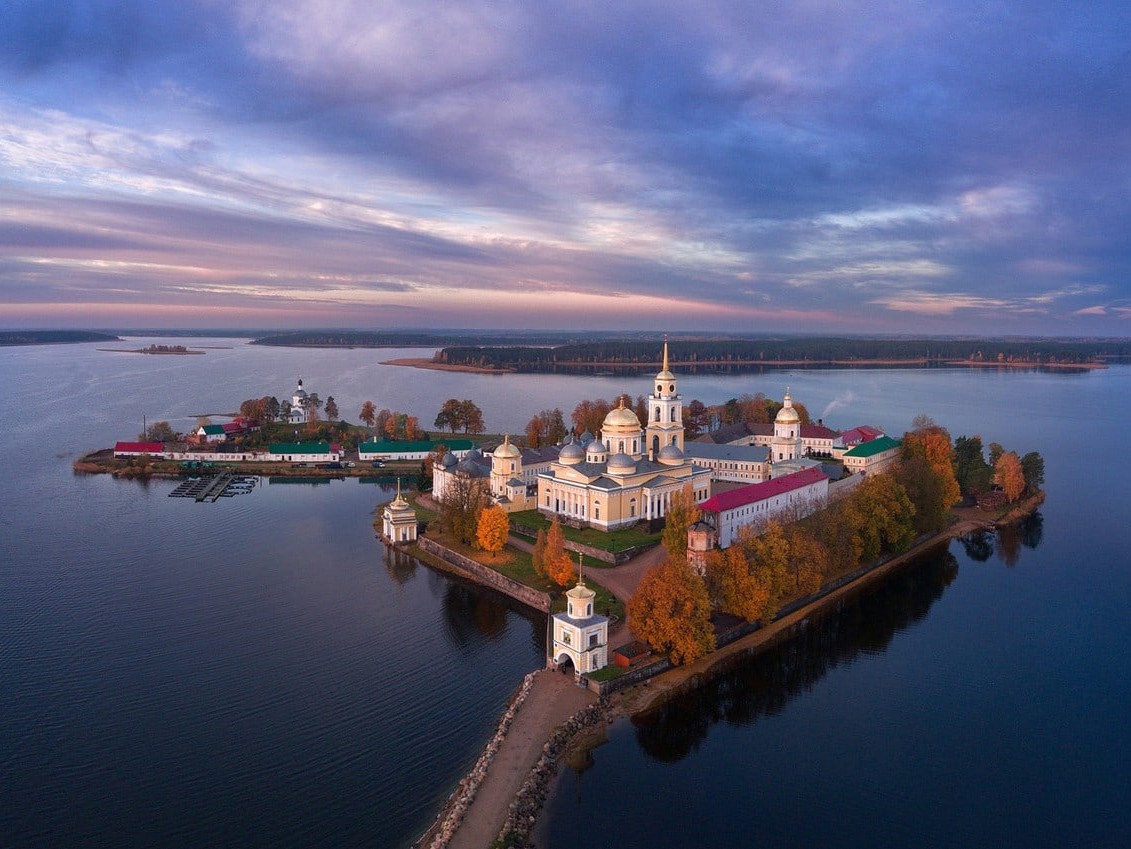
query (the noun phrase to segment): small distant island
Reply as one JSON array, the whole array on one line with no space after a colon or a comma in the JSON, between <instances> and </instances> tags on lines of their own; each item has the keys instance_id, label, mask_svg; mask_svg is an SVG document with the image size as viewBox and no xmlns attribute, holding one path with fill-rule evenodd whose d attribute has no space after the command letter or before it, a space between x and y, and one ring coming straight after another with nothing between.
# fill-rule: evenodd
<instances>
[{"instance_id":1,"label":"small distant island","mask_svg":"<svg viewBox=\"0 0 1131 849\"><path fill-rule=\"evenodd\" d=\"M206 351L198 349L190 349L182 345L164 345L152 344L147 347L139 349L120 349L100 348L99 351L107 352L126 353L132 353L156 355L203 355Z\"/></svg>"},{"instance_id":2,"label":"small distant island","mask_svg":"<svg viewBox=\"0 0 1131 849\"><path fill-rule=\"evenodd\" d=\"M114 342L121 341L121 337L111 334L87 331L53 330L26 330L24 331L0 331L0 346L40 345L45 344L67 344L97 342Z\"/></svg>"}]
</instances>

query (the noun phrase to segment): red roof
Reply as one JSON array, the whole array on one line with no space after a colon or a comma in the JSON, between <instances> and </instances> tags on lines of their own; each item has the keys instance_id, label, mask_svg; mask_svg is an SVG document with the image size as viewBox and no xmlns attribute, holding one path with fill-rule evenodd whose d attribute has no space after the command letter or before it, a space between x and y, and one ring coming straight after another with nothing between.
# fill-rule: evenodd
<instances>
[{"instance_id":1,"label":"red roof","mask_svg":"<svg viewBox=\"0 0 1131 849\"><path fill-rule=\"evenodd\" d=\"M155 454L164 452L164 443L160 442L130 442L118 441L115 445L115 453L125 452L140 453L150 453Z\"/></svg>"},{"instance_id":2,"label":"red roof","mask_svg":"<svg viewBox=\"0 0 1131 849\"><path fill-rule=\"evenodd\" d=\"M702 511L720 512L751 504L807 486L827 477L818 466L760 483L752 484L715 495L700 504Z\"/></svg>"},{"instance_id":3,"label":"red roof","mask_svg":"<svg viewBox=\"0 0 1131 849\"><path fill-rule=\"evenodd\" d=\"M821 424L801 424L801 434L802 438L815 439L834 439L840 435L840 433Z\"/></svg>"},{"instance_id":4,"label":"red roof","mask_svg":"<svg viewBox=\"0 0 1131 849\"><path fill-rule=\"evenodd\" d=\"M866 425L862 425L846 431L841 434L841 444L847 446L851 446L872 440L884 435L882 430Z\"/></svg>"}]
</instances>

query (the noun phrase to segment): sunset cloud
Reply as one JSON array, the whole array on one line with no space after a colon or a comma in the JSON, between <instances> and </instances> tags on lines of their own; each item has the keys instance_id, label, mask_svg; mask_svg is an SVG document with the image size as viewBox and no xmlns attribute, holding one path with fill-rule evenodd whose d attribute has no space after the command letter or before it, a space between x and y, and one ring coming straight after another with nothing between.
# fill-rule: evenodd
<instances>
[{"instance_id":1,"label":"sunset cloud","mask_svg":"<svg viewBox=\"0 0 1131 849\"><path fill-rule=\"evenodd\" d=\"M0 52L0 324L73 324L79 303L120 310L121 322L184 324L192 315L225 315L236 325L372 324L649 327L756 331L985 332L1126 333L1129 289L1131 57L1121 36L1131 25L1131 9L1110 1L1069 10L1057 4L882 2L838 5L650 2L530 4L279 0L13 3L6 8L6 48Z\"/></svg>"}]
</instances>

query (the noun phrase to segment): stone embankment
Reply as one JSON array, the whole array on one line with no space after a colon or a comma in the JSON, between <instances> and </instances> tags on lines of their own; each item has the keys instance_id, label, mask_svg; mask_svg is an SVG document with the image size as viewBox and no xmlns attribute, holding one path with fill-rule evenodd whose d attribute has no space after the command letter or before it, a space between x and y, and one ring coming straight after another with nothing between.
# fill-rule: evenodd
<instances>
[{"instance_id":1,"label":"stone embankment","mask_svg":"<svg viewBox=\"0 0 1131 849\"><path fill-rule=\"evenodd\" d=\"M502 716L494 734L471 770L461 781L448 800L433 826L413 845L415 849L445 849L462 822L488 772L490 766L503 743L515 717L529 693L537 673L533 672L527 674Z\"/></svg>"},{"instance_id":2,"label":"stone embankment","mask_svg":"<svg viewBox=\"0 0 1131 849\"><path fill-rule=\"evenodd\" d=\"M531 588L426 537L420 537L417 541L418 547L424 552L439 560L459 573L479 584L502 593L545 614L550 611L551 601L548 594Z\"/></svg>"},{"instance_id":3,"label":"stone embankment","mask_svg":"<svg viewBox=\"0 0 1131 849\"><path fill-rule=\"evenodd\" d=\"M509 807L506 819L497 839L499 844L517 849L526 849L534 845L531 840L537 820L549 793L550 783L556 772L557 765L572 740L584 729L606 720L609 710L609 701L603 700L579 711L566 722L559 726L544 746L542 754Z\"/></svg>"}]
</instances>

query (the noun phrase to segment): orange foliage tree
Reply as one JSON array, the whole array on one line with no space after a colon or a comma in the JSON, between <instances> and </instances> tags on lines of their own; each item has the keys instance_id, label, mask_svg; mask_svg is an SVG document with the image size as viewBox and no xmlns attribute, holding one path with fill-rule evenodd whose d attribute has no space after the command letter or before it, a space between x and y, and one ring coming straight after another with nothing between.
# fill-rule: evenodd
<instances>
[{"instance_id":1,"label":"orange foliage tree","mask_svg":"<svg viewBox=\"0 0 1131 849\"><path fill-rule=\"evenodd\" d=\"M955 452L949 433L942 427L933 424L905 434L902 443L904 455L911 453L921 453L942 484L941 498L943 507L948 509L960 500L961 494L955 474Z\"/></svg>"},{"instance_id":2,"label":"orange foliage tree","mask_svg":"<svg viewBox=\"0 0 1131 849\"><path fill-rule=\"evenodd\" d=\"M1025 478L1021 461L1015 451L1004 452L999 458L995 466L995 472L999 483L1009 502L1014 502L1021 496L1025 489Z\"/></svg>"},{"instance_id":3,"label":"orange foliage tree","mask_svg":"<svg viewBox=\"0 0 1131 849\"><path fill-rule=\"evenodd\" d=\"M558 517L554 516L545 538L545 545L542 555L542 561L545 574L553 581L560 586L566 586L573 580L575 573L572 561L564 546L564 535Z\"/></svg>"},{"instance_id":4,"label":"orange foliage tree","mask_svg":"<svg viewBox=\"0 0 1131 849\"><path fill-rule=\"evenodd\" d=\"M705 584L686 563L676 559L669 559L647 571L626 607L633 632L655 650L665 652L673 664L678 665L694 661L715 648L715 636L710 621L710 602Z\"/></svg>"},{"instance_id":5,"label":"orange foliage tree","mask_svg":"<svg viewBox=\"0 0 1131 849\"><path fill-rule=\"evenodd\" d=\"M482 508L479 514L476 529L476 541L479 548L493 554L497 553L502 550L506 543L509 531L509 522L506 512L498 505Z\"/></svg>"},{"instance_id":6,"label":"orange foliage tree","mask_svg":"<svg viewBox=\"0 0 1131 849\"><path fill-rule=\"evenodd\" d=\"M546 541L546 531L540 528L537 533L532 552L532 566L536 574L542 577L547 577L545 561Z\"/></svg>"}]
</instances>

